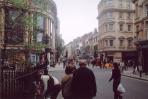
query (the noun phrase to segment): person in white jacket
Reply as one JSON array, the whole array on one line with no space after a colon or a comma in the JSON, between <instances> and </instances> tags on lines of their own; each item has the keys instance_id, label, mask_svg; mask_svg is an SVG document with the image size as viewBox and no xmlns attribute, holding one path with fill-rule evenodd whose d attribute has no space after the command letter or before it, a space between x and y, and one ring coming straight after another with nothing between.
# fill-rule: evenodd
<instances>
[{"instance_id":1,"label":"person in white jacket","mask_svg":"<svg viewBox=\"0 0 148 99\"><path fill-rule=\"evenodd\" d=\"M44 69L44 75L41 76L41 80L43 81L44 87L43 93L45 97L45 99L56 99L60 90L61 90L61 86L59 81L56 77L49 75L47 68L45 71Z\"/></svg>"}]
</instances>

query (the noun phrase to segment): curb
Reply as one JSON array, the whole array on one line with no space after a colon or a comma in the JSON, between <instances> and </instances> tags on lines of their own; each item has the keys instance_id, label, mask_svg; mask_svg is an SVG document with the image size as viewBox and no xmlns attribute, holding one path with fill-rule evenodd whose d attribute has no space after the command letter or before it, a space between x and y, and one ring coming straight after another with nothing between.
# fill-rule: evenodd
<instances>
[{"instance_id":1,"label":"curb","mask_svg":"<svg viewBox=\"0 0 148 99\"><path fill-rule=\"evenodd\" d=\"M146 81L148 81L147 79L136 77L131 76L123 74L121 75L123 76L136 79Z\"/></svg>"}]
</instances>

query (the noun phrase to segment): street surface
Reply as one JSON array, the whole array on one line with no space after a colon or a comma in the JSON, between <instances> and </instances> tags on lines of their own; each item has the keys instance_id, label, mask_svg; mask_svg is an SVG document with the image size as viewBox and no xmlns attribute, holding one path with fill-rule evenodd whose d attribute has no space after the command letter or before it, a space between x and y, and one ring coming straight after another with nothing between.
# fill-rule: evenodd
<instances>
[{"instance_id":1,"label":"street surface","mask_svg":"<svg viewBox=\"0 0 148 99\"><path fill-rule=\"evenodd\" d=\"M122 83L124 86L126 90L126 92L123 96L123 99L148 99L148 81L139 80L132 78L122 76ZM96 78L97 86L97 94L95 98L93 99L113 99L112 82L108 82L109 79L111 75L111 70L107 70L103 69L102 70L98 68L93 68L93 69L91 68L95 74ZM61 81L62 76L63 78L64 72L63 70L57 70L55 71L50 71L50 73L56 77ZM60 93L57 99L63 99L62 95L60 94L62 93Z\"/></svg>"}]
</instances>

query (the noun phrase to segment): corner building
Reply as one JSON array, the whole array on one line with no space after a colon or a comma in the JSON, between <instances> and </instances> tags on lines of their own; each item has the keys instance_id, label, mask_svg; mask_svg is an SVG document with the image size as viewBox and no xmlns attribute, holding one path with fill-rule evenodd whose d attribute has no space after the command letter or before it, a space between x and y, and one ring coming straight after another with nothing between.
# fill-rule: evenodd
<instances>
[{"instance_id":1,"label":"corner building","mask_svg":"<svg viewBox=\"0 0 148 99\"><path fill-rule=\"evenodd\" d=\"M44 42L46 43L46 47L51 48L53 50L55 50L55 36L56 34L59 30L59 25L57 15L57 10L55 2L52 0L0 0L0 44L1 58L6 59L12 64L16 63L21 64L25 64L27 60L30 64L38 63L39 61L39 56L41 49L42 48L46 48L42 46ZM50 58L54 59L54 54L52 54ZM45 40L43 43L43 39ZM33 25L35 24L36 26ZM18 67L21 68L23 67Z\"/></svg>"},{"instance_id":2,"label":"corner building","mask_svg":"<svg viewBox=\"0 0 148 99\"><path fill-rule=\"evenodd\" d=\"M140 65L142 65L144 72L148 73L148 0L132 0L135 5L135 37L134 39L138 54L138 59L140 63Z\"/></svg>"},{"instance_id":3,"label":"corner building","mask_svg":"<svg viewBox=\"0 0 148 99\"><path fill-rule=\"evenodd\" d=\"M99 4L98 5L98 22L99 38L98 43L99 53L102 60L106 60L108 62L112 61L116 61L118 62L122 60L126 63L130 60L136 61L137 60L137 56L136 49L133 42L134 26L134 6L131 0L101 0Z\"/></svg>"}]
</instances>

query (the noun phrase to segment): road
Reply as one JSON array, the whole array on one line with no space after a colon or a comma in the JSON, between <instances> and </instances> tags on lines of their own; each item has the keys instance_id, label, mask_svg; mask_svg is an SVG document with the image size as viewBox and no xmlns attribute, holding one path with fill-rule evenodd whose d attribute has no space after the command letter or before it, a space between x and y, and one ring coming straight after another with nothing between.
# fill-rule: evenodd
<instances>
[{"instance_id":1,"label":"road","mask_svg":"<svg viewBox=\"0 0 148 99\"><path fill-rule=\"evenodd\" d=\"M144 81L131 78L122 76L122 83L124 86L126 90L126 92L123 96L123 99L148 99L148 82ZM112 82L108 82L109 79L111 75L111 70L102 70L98 68L94 68L92 69L96 77L97 87L97 93L96 97L93 98L95 99L113 99ZM56 76L60 81L64 74L64 71L60 70L56 70L58 71L51 71L50 73L55 76ZM61 96L61 92L58 96L58 99L63 99L62 94Z\"/></svg>"}]
</instances>

